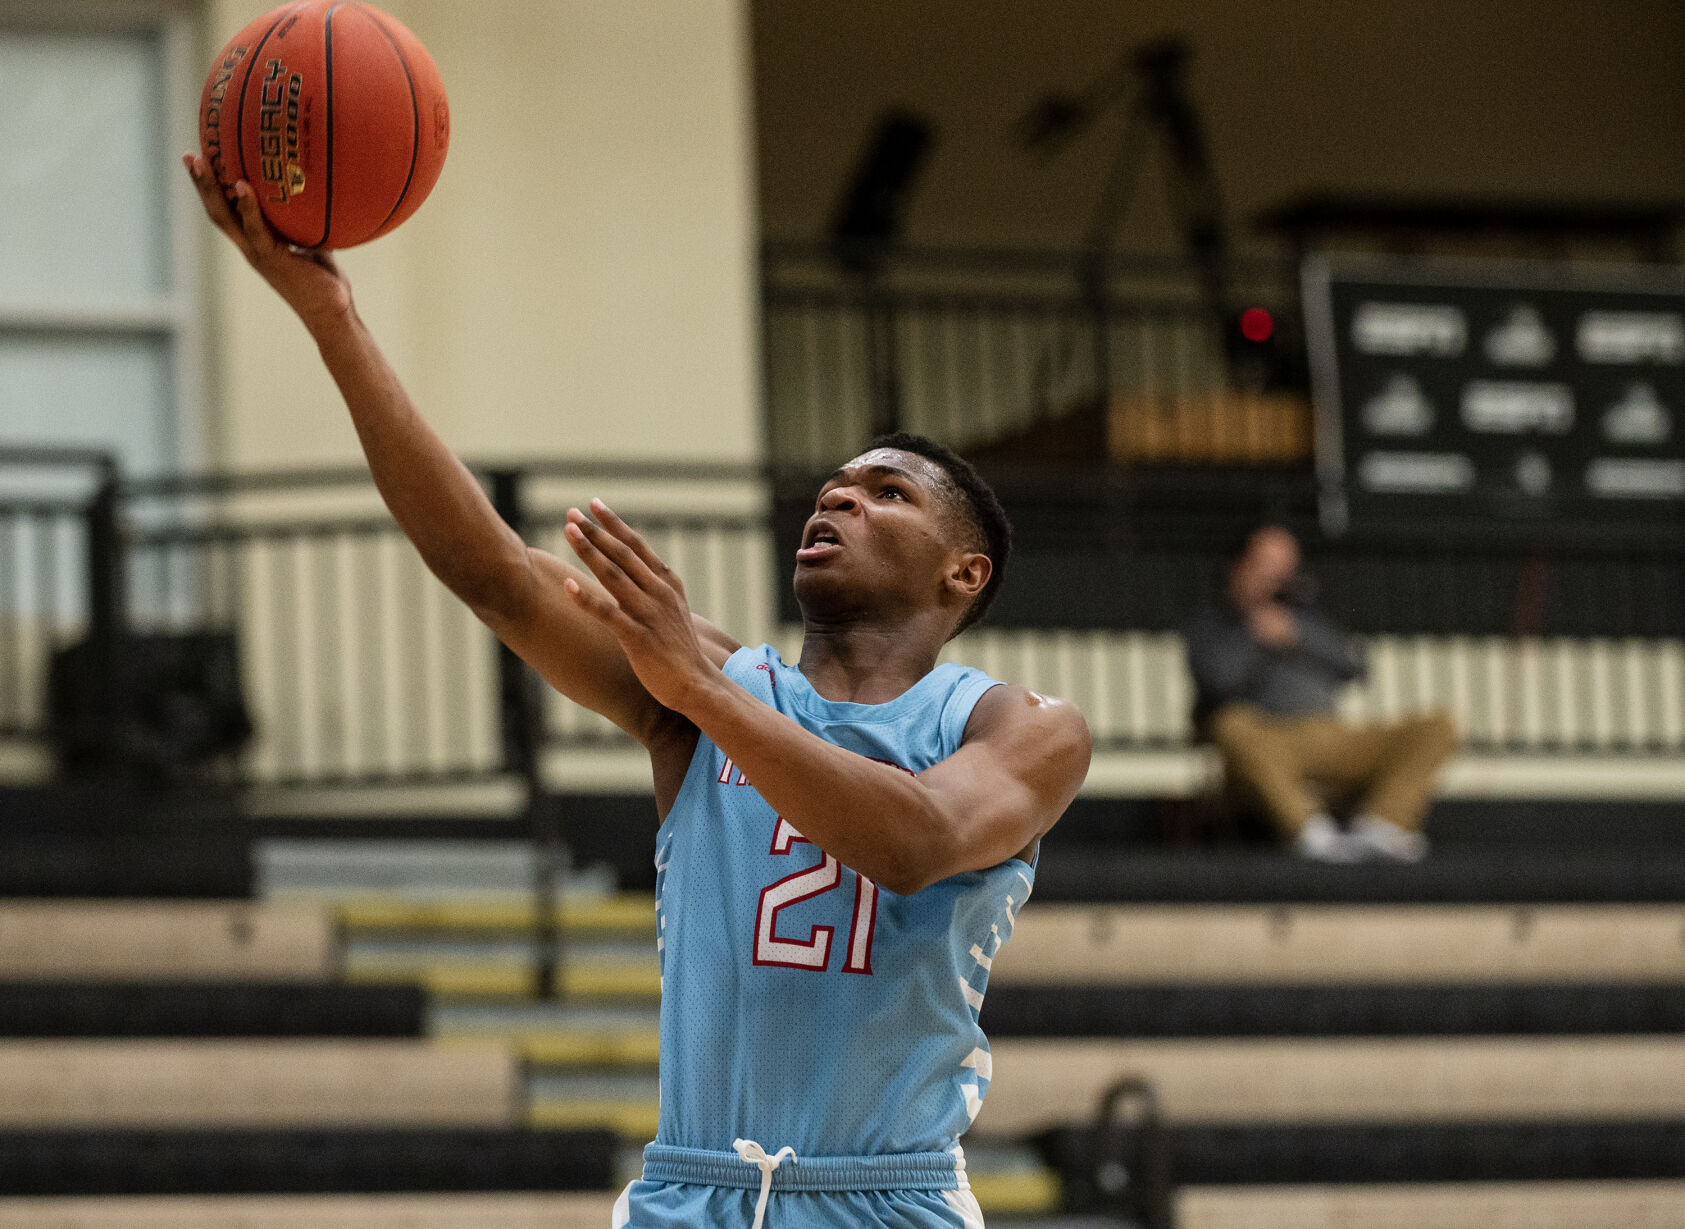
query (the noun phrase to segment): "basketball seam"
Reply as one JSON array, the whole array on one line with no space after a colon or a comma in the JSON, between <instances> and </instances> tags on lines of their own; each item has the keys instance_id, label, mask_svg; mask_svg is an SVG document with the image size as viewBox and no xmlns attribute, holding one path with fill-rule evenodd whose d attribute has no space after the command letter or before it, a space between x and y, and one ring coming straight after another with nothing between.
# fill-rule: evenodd
<instances>
[{"instance_id":1,"label":"basketball seam","mask_svg":"<svg viewBox=\"0 0 1685 1229\"><path fill-rule=\"evenodd\" d=\"M251 77L258 61L263 47L291 10L291 5L279 11L271 25L255 45L246 68L246 75L241 85L236 112L236 148L239 156L240 170L240 179L249 183L244 137L245 100Z\"/></svg>"},{"instance_id":2,"label":"basketball seam","mask_svg":"<svg viewBox=\"0 0 1685 1229\"><path fill-rule=\"evenodd\" d=\"M421 129L419 103L413 78L402 49L374 10L369 10L369 17L391 45L398 61L405 74L411 98L414 121L411 162L403 187L392 208L372 234L377 235L381 233L405 202L413 179L414 171L418 161Z\"/></svg>"},{"instance_id":3,"label":"basketball seam","mask_svg":"<svg viewBox=\"0 0 1685 1229\"><path fill-rule=\"evenodd\" d=\"M334 5L327 10L324 19L324 74L325 78L326 144L324 207L324 224L321 238L316 246L321 247L327 244L331 231L334 159L333 154L333 83L332 46L332 22L334 14L340 6Z\"/></svg>"}]
</instances>

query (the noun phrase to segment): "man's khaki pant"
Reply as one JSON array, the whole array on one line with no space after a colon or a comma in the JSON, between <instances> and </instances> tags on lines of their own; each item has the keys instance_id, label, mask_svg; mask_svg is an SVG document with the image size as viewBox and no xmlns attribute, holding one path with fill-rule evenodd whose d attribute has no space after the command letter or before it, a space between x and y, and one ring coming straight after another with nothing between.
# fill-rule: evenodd
<instances>
[{"instance_id":1,"label":"man's khaki pant","mask_svg":"<svg viewBox=\"0 0 1685 1229\"><path fill-rule=\"evenodd\" d=\"M1260 804L1283 834L1295 835L1313 815L1340 805L1382 817L1408 829L1421 829L1439 768L1457 749L1457 730L1446 714L1434 713L1391 723L1355 725L1327 716L1275 717L1252 705L1238 702L1224 705L1211 716L1206 731L1222 756L1228 785L1249 801Z\"/></svg>"}]
</instances>

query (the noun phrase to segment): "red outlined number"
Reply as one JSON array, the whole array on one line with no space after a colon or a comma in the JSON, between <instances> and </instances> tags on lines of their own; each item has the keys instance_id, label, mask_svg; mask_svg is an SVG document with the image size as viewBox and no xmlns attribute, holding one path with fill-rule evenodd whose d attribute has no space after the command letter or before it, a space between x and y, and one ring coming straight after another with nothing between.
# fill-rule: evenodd
<instances>
[{"instance_id":1,"label":"red outlined number","mask_svg":"<svg viewBox=\"0 0 1685 1229\"><path fill-rule=\"evenodd\" d=\"M784 908L835 889L841 883L841 864L827 853L819 865L782 878L762 890L757 909L753 964L819 971L827 970L834 927L814 925L806 939L788 939L777 936L777 914ZM871 948L876 919L878 888L871 880L857 873L854 905L843 972L871 974ZM787 856L795 843L808 841L785 818L778 817L769 853Z\"/></svg>"}]
</instances>

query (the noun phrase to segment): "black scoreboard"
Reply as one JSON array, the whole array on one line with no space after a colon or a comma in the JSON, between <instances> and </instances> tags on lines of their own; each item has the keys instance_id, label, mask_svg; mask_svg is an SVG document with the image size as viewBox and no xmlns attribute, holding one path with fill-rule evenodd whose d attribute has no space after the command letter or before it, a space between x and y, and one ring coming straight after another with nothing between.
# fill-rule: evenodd
<instances>
[{"instance_id":1,"label":"black scoreboard","mask_svg":"<svg viewBox=\"0 0 1685 1229\"><path fill-rule=\"evenodd\" d=\"M1316 412L1316 454L1324 529L1334 534L1353 526L1444 526L1451 522L1503 522L1583 528L1677 524L1685 514L1685 270L1652 266L1581 266L1540 262L1428 262L1316 256L1303 267L1303 301Z\"/></svg>"}]
</instances>

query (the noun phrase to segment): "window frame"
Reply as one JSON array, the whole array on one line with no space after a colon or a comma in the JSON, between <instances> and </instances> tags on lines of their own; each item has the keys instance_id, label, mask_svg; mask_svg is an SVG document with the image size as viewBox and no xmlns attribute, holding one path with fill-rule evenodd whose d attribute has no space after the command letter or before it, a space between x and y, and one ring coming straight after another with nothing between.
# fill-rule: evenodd
<instances>
[{"instance_id":1,"label":"window frame","mask_svg":"<svg viewBox=\"0 0 1685 1229\"><path fill-rule=\"evenodd\" d=\"M0 16L0 31L101 35L144 34L158 40L162 87L157 120L169 166L160 169L169 290L148 299L118 307L0 297L0 336L160 340L167 346L172 394L163 449L170 469L183 473L209 468L219 452L214 422L208 407L210 302L212 283L199 204L185 175L175 171L171 150L198 149L198 112L204 60L201 7L178 0L14 0Z\"/></svg>"}]
</instances>

